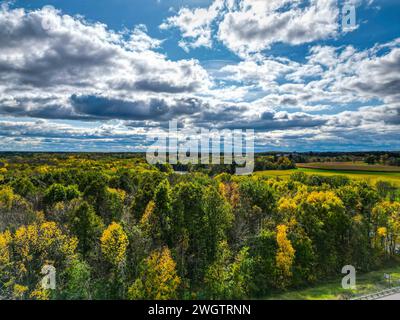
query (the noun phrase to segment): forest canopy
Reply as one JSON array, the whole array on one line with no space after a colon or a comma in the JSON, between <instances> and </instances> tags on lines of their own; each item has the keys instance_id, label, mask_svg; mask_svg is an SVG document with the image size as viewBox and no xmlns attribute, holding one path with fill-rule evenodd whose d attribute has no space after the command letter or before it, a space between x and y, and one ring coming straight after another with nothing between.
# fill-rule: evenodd
<instances>
[{"instance_id":1,"label":"forest canopy","mask_svg":"<svg viewBox=\"0 0 400 320\"><path fill-rule=\"evenodd\" d=\"M324 177L297 172L286 179L255 176L236 176L226 172L203 171L177 175L172 168L148 165L141 155L95 154L15 154L2 156L0 172L0 299L237 299L263 297L272 292L308 286L316 282L339 274L344 265L354 265L358 271L364 272L381 267L389 261L398 259L400 224L400 198L398 188L383 180L373 184L341 176ZM46 289L41 286L42 269L47 264L56 269L56 289ZM292 160L265 156L258 162L261 167L275 163L290 168L293 164Z\"/></svg>"}]
</instances>

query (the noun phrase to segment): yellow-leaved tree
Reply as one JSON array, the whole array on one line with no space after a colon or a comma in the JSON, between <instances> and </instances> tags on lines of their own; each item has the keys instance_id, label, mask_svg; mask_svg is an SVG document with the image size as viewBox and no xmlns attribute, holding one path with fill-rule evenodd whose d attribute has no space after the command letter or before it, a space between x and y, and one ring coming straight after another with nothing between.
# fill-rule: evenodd
<instances>
[{"instance_id":1,"label":"yellow-leaved tree","mask_svg":"<svg viewBox=\"0 0 400 320\"><path fill-rule=\"evenodd\" d=\"M1 284L5 290L5 294L13 298L49 299L51 293L49 289L42 288L41 281L43 277L42 269L45 265L49 265L53 266L58 274L67 268L71 263L77 259L76 249L77 247L77 239L64 234L55 222L43 222L43 223L24 226L17 229L14 234L6 231L0 235L0 280ZM57 278L57 287L56 291L64 285L61 278Z\"/></svg>"},{"instance_id":2,"label":"yellow-leaved tree","mask_svg":"<svg viewBox=\"0 0 400 320\"><path fill-rule=\"evenodd\" d=\"M278 249L276 255L276 264L278 280L277 285L283 288L287 286L290 282L292 275L292 267L294 260L295 255L295 251L292 246L291 242L287 237L287 225L278 225L277 228L276 238Z\"/></svg>"},{"instance_id":3,"label":"yellow-leaved tree","mask_svg":"<svg viewBox=\"0 0 400 320\"><path fill-rule=\"evenodd\" d=\"M142 270L139 277L128 290L128 297L133 300L144 299L151 299L160 300L177 299L177 291L181 281L176 272L176 264L171 255L170 251L167 247L161 248L163 249L153 251L147 259L145 259Z\"/></svg>"},{"instance_id":4,"label":"yellow-leaved tree","mask_svg":"<svg viewBox=\"0 0 400 320\"><path fill-rule=\"evenodd\" d=\"M396 249L398 245L398 240L400 237L400 202L383 201L375 206L372 211L372 221L375 228L375 245L379 244L386 255L394 256Z\"/></svg>"},{"instance_id":5,"label":"yellow-leaved tree","mask_svg":"<svg viewBox=\"0 0 400 320\"><path fill-rule=\"evenodd\" d=\"M104 256L106 260L114 266L119 266L125 262L126 254L126 250L128 246L128 238L121 225L113 221L103 233L100 240L101 242L101 249Z\"/></svg>"},{"instance_id":6,"label":"yellow-leaved tree","mask_svg":"<svg viewBox=\"0 0 400 320\"><path fill-rule=\"evenodd\" d=\"M129 242L128 237L121 225L113 221L104 231L100 239L101 249L103 255L105 259L111 266L110 274L106 275L108 290L104 290L107 292L104 298L113 299L124 296L126 292L126 284L125 275L127 250Z\"/></svg>"},{"instance_id":7,"label":"yellow-leaved tree","mask_svg":"<svg viewBox=\"0 0 400 320\"><path fill-rule=\"evenodd\" d=\"M11 233L8 231L3 232L5 233L0 233L0 283L7 283L8 280L9 282L10 275L11 255L10 251L11 249L9 245L11 243L12 239Z\"/></svg>"}]
</instances>

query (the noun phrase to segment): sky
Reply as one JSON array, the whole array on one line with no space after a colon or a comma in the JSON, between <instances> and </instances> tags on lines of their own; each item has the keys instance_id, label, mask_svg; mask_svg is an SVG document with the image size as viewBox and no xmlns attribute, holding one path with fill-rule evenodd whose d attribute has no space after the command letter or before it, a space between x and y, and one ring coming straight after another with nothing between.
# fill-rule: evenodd
<instances>
[{"instance_id":1,"label":"sky","mask_svg":"<svg viewBox=\"0 0 400 320\"><path fill-rule=\"evenodd\" d=\"M254 129L256 151L339 151L400 150L400 2L396 0L109 0L26 0L0 1L0 151L110 151L119 152L144 151L149 143L147 136L161 134L174 119L181 130L197 128L222 130L227 129ZM355 20L348 20L346 8L354 8Z\"/></svg>"}]
</instances>

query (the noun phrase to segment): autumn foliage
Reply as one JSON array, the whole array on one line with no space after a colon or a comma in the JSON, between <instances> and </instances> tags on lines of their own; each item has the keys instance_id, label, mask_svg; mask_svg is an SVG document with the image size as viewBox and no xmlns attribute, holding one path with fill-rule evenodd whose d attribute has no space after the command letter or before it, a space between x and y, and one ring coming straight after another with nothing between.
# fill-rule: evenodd
<instances>
[{"instance_id":1,"label":"autumn foliage","mask_svg":"<svg viewBox=\"0 0 400 320\"><path fill-rule=\"evenodd\" d=\"M11 155L0 160L4 167L0 174L0 299L236 299L264 297L272 292L308 286L330 277L340 276L343 265L354 265L360 273L399 262L400 226L400 195L397 186L379 182L375 184L339 176L325 177L297 172L286 179L251 176L235 176L225 172L204 171L176 174L170 166L148 165L141 155L42 154L38 155ZM46 265L56 269L56 289L42 288L42 269ZM264 157L258 162L258 166L268 166L271 159ZM283 159L278 164L284 167L293 165L290 161Z\"/></svg>"}]
</instances>

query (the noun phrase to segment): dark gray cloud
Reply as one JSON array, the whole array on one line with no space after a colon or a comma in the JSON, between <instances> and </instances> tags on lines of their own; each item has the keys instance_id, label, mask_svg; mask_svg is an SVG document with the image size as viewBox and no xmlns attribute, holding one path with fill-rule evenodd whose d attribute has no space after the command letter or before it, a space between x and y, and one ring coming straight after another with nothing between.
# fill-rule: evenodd
<instances>
[{"instance_id":1,"label":"dark gray cloud","mask_svg":"<svg viewBox=\"0 0 400 320\"><path fill-rule=\"evenodd\" d=\"M97 118L110 119L141 120L164 121L171 120L177 116L194 114L202 109L202 101L196 98L189 97L185 98L169 99L154 98L138 100L124 100L92 95L86 96L71 95L70 101L73 109L76 114L83 116L89 116Z\"/></svg>"},{"instance_id":2,"label":"dark gray cloud","mask_svg":"<svg viewBox=\"0 0 400 320\"><path fill-rule=\"evenodd\" d=\"M82 96L72 95L70 100L73 108L77 113L97 117L108 119L113 118L139 120L152 119L156 119L167 113L169 109L165 101L158 99L151 99L147 101L129 101L118 99L112 99L99 96Z\"/></svg>"},{"instance_id":3,"label":"dark gray cloud","mask_svg":"<svg viewBox=\"0 0 400 320\"><path fill-rule=\"evenodd\" d=\"M266 131L291 129L295 129L316 128L321 126L325 124L327 120L317 116L313 116L305 114L298 113L280 115L279 113L277 114L271 115L268 113L263 113L262 117L259 119L250 120L234 121L226 123L220 126L231 129L254 129L258 131Z\"/></svg>"},{"instance_id":4,"label":"dark gray cloud","mask_svg":"<svg viewBox=\"0 0 400 320\"><path fill-rule=\"evenodd\" d=\"M135 82L134 87L138 90L148 91L160 93L160 92L173 93L192 92L197 88L195 87L199 85L194 83L187 85L179 86L175 86L173 85L169 82L160 81L156 79L145 79Z\"/></svg>"}]
</instances>

